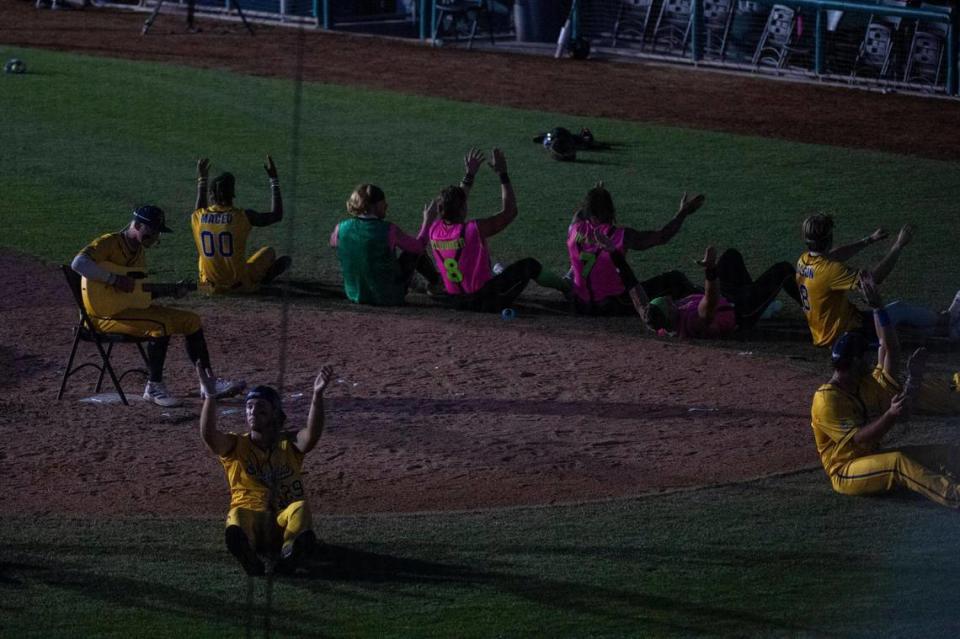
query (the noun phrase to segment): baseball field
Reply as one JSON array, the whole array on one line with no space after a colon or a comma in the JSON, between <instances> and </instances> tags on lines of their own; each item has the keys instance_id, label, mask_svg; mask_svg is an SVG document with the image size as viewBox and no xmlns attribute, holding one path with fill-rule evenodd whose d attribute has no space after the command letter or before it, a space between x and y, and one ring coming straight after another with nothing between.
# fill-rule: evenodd
<instances>
[{"instance_id":1,"label":"baseball field","mask_svg":"<svg viewBox=\"0 0 960 639\"><path fill-rule=\"evenodd\" d=\"M19 0L0 7L0 59L24 59L29 73L0 76L0 194L2 289L0 297L0 464L5 492L0 514L0 635L14 637L323 637L956 636L960 628L958 514L912 495L857 499L834 494L816 456L809 421L810 397L830 375L827 354L810 346L799 310L790 299L764 330L714 344L641 336L635 320L570 316L554 292L531 285L512 319L449 311L417 293L403 309L360 308L342 299L338 262L327 241L355 184L372 181L386 190L390 220L413 232L425 202L463 175L462 155L472 146L505 149L521 213L490 245L502 263L533 255L556 272L566 271L565 230L579 199L599 179L611 189L622 224L655 229L672 217L683 192L706 194L706 204L668 245L630 257L642 277L677 268L698 277L694 261L708 244L741 249L752 272L801 254L800 221L814 209L834 212L841 241L910 222L917 234L883 288L884 296L944 307L960 285L957 257L960 237L960 110L956 101L874 93L643 64L562 61L264 27L252 38L231 25L211 24L188 35L176 17L159 21L149 37L138 36L143 15L99 10L47 12ZM304 422L313 375L324 362L337 370L327 401L327 430L304 466L316 530L327 546L308 576L249 581L222 544L229 497L221 466L199 440L197 383L179 342L172 344L165 377L185 405L168 410L136 400L129 406L89 402L96 375L79 373L55 402L77 312L59 269L94 236L121 228L138 204L159 204L173 229L147 257L151 273L164 282L196 275L196 255L189 229L198 156L236 174L239 204L265 210L270 194L261 162L268 152L276 159L286 206L284 221L251 237L294 257L288 281L267 296L180 299L202 317L218 373L281 386L291 423ZM531 138L555 126L589 127L609 150L581 153L576 163L556 163ZM895 435L895 443L957 442L960 421L917 417ZM483 170L471 197L472 215L496 212L500 185L492 171ZM221 428L243 432L243 401L221 403ZM931 355L934 375L960 370L957 351L942 347ZM853 260L867 266L883 255L875 246ZM123 387L137 398L142 380L132 374ZM117 364L136 365L134 353L116 351Z\"/></svg>"}]
</instances>

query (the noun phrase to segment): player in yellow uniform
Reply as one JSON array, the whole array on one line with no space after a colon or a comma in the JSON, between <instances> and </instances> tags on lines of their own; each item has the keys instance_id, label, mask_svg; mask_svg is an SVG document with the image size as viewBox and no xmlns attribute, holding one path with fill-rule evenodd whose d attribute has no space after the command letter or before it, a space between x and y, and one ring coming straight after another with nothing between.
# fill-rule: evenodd
<instances>
[{"instance_id":1,"label":"player in yellow uniform","mask_svg":"<svg viewBox=\"0 0 960 639\"><path fill-rule=\"evenodd\" d=\"M332 367L324 366L314 381L312 400L306 426L298 431L283 431L285 417L278 392L269 386L257 386L248 393L246 400L246 419L249 430L247 434L223 433L216 429L217 407L215 395L208 393L201 413L200 426L201 438L210 450L218 456L224 468L231 493L231 503L226 522L225 539L228 550L237 558L248 575L260 576L266 573L261 555L274 559L279 556L278 568L290 571L312 552L316 540L301 473L304 456L314 448L324 429L323 394L333 374ZM214 381L198 366L198 375L203 388L212 387Z\"/></svg>"},{"instance_id":2,"label":"player in yellow uniform","mask_svg":"<svg viewBox=\"0 0 960 639\"><path fill-rule=\"evenodd\" d=\"M185 336L188 356L193 363L199 362L213 378L208 350L204 337L200 317L192 312L152 304L147 309L128 308L109 317L98 317L90 308L86 308L97 328L102 331L151 338L147 345L149 375L143 398L164 407L178 406L183 402L168 391L163 381L163 372L170 336L180 334ZM158 206L146 205L135 209L131 223L122 231L103 235L92 241L72 261L71 268L81 276L113 286L120 292L131 293L136 283L131 278L108 271L100 264L109 263L146 271L145 249L154 246L159 240L160 234L172 232L165 224L165 214ZM228 396L241 391L246 386L243 382L215 379L215 393L219 396ZM182 296L186 290L178 290L178 296Z\"/></svg>"},{"instance_id":3,"label":"player in yellow uniform","mask_svg":"<svg viewBox=\"0 0 960 639\"><path fill-rule=\"evenodd\" d=\"M899 345L895 329L882 305L873 280L868 275L861 278L864 294L873 309L875 328L880 340L877 365L871 375L865 364L867 340L857 332L846 332L835 342L832 353L834 375L815 392L811 409L812 427L818 453L835 491L846 495L864 495L888 492L900 487L913 490L945 506L960 508L960 485L957 478L960 471L960 447L944 445L912 446L895 449L880 448L881 441L899 419L904 419L922 382L925 354L921 348L909 359L907 379L902 387L893 376L898 368ZM955 405L952 414L960 413L960 408Z\"/></svg>"},{"instance_id":4,"label":"player in yellow uniform","mask_svg":"<svg viewBox=\"0 0 960 639\"><path fill-rule=\"evenodd\" d=\"M252 228L272 225L282 220L283 207L276 167L271 157L267 155L267 162L264 167L270 180L271 192L271 210L267 214L234 206L235 178L231 173L222 173L211 182L208 194L213 203L208 206L207 182L210 162L204 157L197 163L198 181L196 206L191 218L192 231L199 257L199 283L205 290L216 293L231 292L255 292L260 285L269 283L289 268L292 259L287 256L277 258L275 249L264 246L247 259L246 254L247 239Z\"/></svg>"},{"instance_id":5,"label":"player in yellow uniform","mask_svg":"<svg viewBox=\"0 0 960 639\"><path fill-rule=\"evenodd\" d=\"M803 224L803 237L808 249L797 261L796 276L802 305L815 346L831 346L844 331L859 331L872 343L876 338L870 314L859 309L848 299L848 292L857 289L861 273L869 273L879 285L890 274L902 250L912 240L913 230L909 225L903 227L888 252L874 268L866 271L859 271L844 264L862 249L887 237L887 232L880 228L858 242L833 248L833 218L829 215L819 214L808 217ZM957 312L937 313L927 308L896 301L886 307L893 324L910 326L928 334L938 334L960 340L960 306Z\"/></svg>"}]
</instances>

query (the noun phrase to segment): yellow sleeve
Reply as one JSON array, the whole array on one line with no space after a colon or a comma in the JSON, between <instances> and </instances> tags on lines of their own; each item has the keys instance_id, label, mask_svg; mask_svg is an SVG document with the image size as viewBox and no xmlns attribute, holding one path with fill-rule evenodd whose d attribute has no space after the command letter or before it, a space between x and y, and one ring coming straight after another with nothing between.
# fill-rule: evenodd
<instances>
[{"instance_id":1,"label":"yellow sleeve","mask_svg":"<svg viewBox=\"0 0 960 639\"><path fill-rule=\"evenodd\" d=\"M811 411L812 422L814 427L838 444L845 442L859 430L858 417L851 412L849 404L837 390L822 388L815 393Z\"/></svg>"},{"instance_id":2,"label":"yellow sleeve","mask_svg":"<svg viewBox=\"0 0 960 639\"><path fill-rule=\"evenodd\" d=\"M116 241L116 236L113 234L106 234L95 239L80 251L80 254L84 255L97 263L120 261L115 259L115 254L117 250Z\"/></svg>"},{"instance_id":3,"label":"yellow sleeve","mask_svg":"<svg viewBox=\"0 0 960 639\"><path fill-rule=\"evenodd\" d=\"M852 290L858 287L860 279L859 271L851 268L840 262L831 262L827 268L826 277L830 290L843 291L847 291Z\"/></svg>"},{"instance_id":4,"label":"yellow sleeve","mask_svg":"<svg viewBox=\"0 0 960 639\"><path fill-rule=\"evenodd\" d=\"M860 395L870 415L879 414L887 409L892 398L901 391L901 385L896 379L889 375L878 364L870 376L865 376L860 385Z\"/></svg>"}]
</instances>

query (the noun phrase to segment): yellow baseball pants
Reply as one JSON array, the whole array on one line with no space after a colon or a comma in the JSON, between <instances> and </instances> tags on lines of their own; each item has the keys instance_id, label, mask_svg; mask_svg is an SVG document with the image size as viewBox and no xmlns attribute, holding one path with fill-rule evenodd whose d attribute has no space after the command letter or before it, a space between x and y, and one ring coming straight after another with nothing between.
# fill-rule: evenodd
<instances>
[{"instance_id":1,"label":"yellow baseball pants","mask_svg":"<svg viewBox=\"0 0 960 639\"><path fill-rule=\"evenodd\" d=\"M294 502L275 515L266 511L257 511L241 508L234 508L229 511L225 526L239 526L244 532L252 547L257 553L265 555L277 555L289 546L302 533L312 529L312 518L308 504L304 499Z\"/></svg>"},{"instance_id":2,"label":"yellow baseball pants","mask_svg":"<svg viewBox=\"0 0 960 639\"><path fill-rule=\"evenodd\" d=\"M200 317L196 314L188 311L161 306L152 305L145 309L127 309L108 319L104 318L91 318L97 329L104 332L119 333L138 337L157 338L179 334L190 335L200 330L202 326Z\"/></svg>"},{"instance_id":3,"label":"yellow baseball pants","mask_svg":"<svg viewBox=\"0 0 960 639\"><path fill-rule=\"evenodd\" d=\"M957 482L957 475L960 471L960 447L941 445L910 446L856 458L847 463L830 477L835 492L848 495L868 495L889 492L899 487L910 489L942 505L960 509L960 486Z\"/></svg>"}]
</instances>

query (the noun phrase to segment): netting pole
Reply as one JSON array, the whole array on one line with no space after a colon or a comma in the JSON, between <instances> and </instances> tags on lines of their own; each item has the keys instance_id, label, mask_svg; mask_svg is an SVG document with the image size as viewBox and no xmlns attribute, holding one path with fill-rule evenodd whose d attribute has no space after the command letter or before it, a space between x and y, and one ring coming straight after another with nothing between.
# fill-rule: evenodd
<instances>
[{"instance_id":1,"label":"netting pole","mask_svg":"<svg viewBox=\"0 0 960 639\"><path fill-rule=\"evenodd\" d=\"M571 18L571 41L575 41L581 36L580 25L580 4L578 0L573 0L570 18Z\"/></svg>"},{"instance_id":2,"label":"netting pole","mask_svg":"<svg viewBox=\"0 0 960 639\"><path fill-rule=\"evenodd\" d=\"M958 59L957 33L960 28L960 2L954 0L950 9L950 19L947 38L947 72L946 87L948 95L958 95L958 78L957 69Z\"/></svg>"},{"instance_id":3,"label":"netting pole","mask_svg":"<svg viewBox=\"0 0 960 639\"><path fill-rule=\"evenodd\" d=\"M432 41L436 33L436 0L431 0L430 5L431 5L430 18L430 35ZM436 42L431 41L432 46L436 44Z\"/></svg>"},{"instance_id":4,"label":"netting pole","mask_svg":"<svg viewBox=\"0 0 960 639\"><path fill-rule=\"evenodd\" d=\"M426 12L427 4L427 0L420 0L419 3L418 15L419 23L419 39L423 42L426 38L426 21L424 18Z\"/></svg>"},{"instance_id":5,"label":"netting pole","mask_svg":"<svg viewBox=\"0 0 960 639\"><path fill-rule=\"evenodd\" d=\"M825 28L825 12L820 6L816 10L815 33L815 54L814 58L815 72L818 77L824 74L824 58Z\"/></svg>"},{"instance_id":6,"label":"netting pole","mask_svg":"<svg viewBox=\"0 0 960 639\"><path fill-rule=\"evenodd\" d=\"M702 60L703 54L703 0L693 0L692 7L691 25L692 29L692 59L695 64Z\"/></svg>"}]
</instances>

